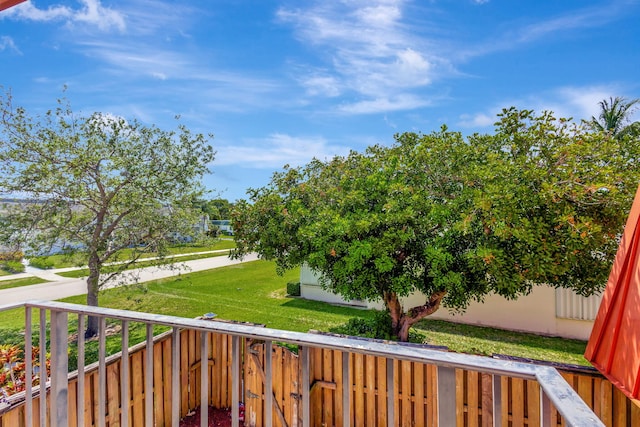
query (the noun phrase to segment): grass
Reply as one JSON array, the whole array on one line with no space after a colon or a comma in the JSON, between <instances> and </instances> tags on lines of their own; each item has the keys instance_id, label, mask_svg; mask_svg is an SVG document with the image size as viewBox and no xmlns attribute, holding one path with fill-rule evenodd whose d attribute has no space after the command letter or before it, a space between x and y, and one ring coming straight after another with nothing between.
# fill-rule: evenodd
<instances>
[{"instance_id":1,"label":"grass","mask_svg":"<svg viewBox=\"0 0 640 427\"><path fill-rule=\"evenodd\" d=\"M168 249L168 255L173 255L227 249L231 249L235 247L235 241L228 239L219 239L212 243L204 245L186 245L188 244L174 246ZM86 265L86 256L82 253L78 252L71 254L62 254L52 255L45 257L37 257L48 260L52 263L52 268L82 267ZM127 249L119 253L119 259L126 259L127 255L127 251L133 250ZM142 254L140 258L151 257L155 255L151 253L146 254Z\"/></svg>"},{"instance_id":2,"label":"grass","mask_svg":"<svg viewBox=\"0 0 640 427\"><path fill-rule=\"evenodd\" d=\"M26 278L16 279L12 279L4 280L0 281L0 290L12 288L37 284L44 283L48 281L37 277L28 277Z\"/></svg>"},{"instance_id":3,"label":"grass","mask_svg":"<svg viewBox=\"0 0 640 427\"><path fill-rule=\"evenodd\" d=\"M311 329L326 331L333 327L344 324L352 317L372 318L375 312L350 307L336 306L321 302L289 297L285 295L286 282L298 279L299 271L295 269L282 276L276 276L274 264L266 261L255 261L213 270L192 273L176 278L170 278L122 288L112 289L100 292L100 306L192 318L208 312L216 313L218 318L264 324L272 328L305 332ZM425 335L429 344L442 345L459 352L488 355L496 353L555 362L589 365L582 356L587 343L580 341L547 337L474 326L456 324L435 320L422 320L415 329ZM24 315L19 309L11 312L0 313L0 343L12 336L22 327ZM131 345L144 337L144 327L132 323ZM82 304L86 303L84 295L65 299L64 301ZM119 346L117 339L111 346L117 350Z\"/></svg>"},{"instance_id":4,"label":"grass","mask_svg":"<svg viewBox=\"0 0 640 427\"><path fill-rule=\"evenodd\" d=\"M583 356L586 346L585 341L515 332L500 329L468 325L431 319L425 319L416 324L414 328L417 332L424 334L427 338L426 342L429 344L446 346L452 351L475 354L486 355L499 354L555 362L591 366Z\"/></svg>"}]
</instances>

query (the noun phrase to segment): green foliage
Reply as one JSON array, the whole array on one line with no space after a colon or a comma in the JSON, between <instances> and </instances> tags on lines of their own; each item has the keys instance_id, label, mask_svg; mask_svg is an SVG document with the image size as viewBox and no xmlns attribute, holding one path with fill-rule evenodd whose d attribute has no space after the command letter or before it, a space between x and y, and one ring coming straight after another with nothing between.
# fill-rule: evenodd
<instances>
[{"instance_id":1,"label":"green foliage","mask_svg":"<svg viewBox=\"0 0 640 427\"><path fill-rule=\"evenodd\" d=\"M19 261L4 261L0 262L0 268L13 274L20 273L25 271L25 266Z\"/></svg>"},{"instance_id":2,"label":"green foliage","mask_svg":"<svg viewBox=\"0 0 640 427\"><path fill-rule=\"evenodd\" d=\"M10 93L0 98L0 194L24 194L25 201L4 213L0 221L0 243L10 247L30 247L33 255L48 254L54 245L62 245L64 251L70 253L79 246L86 252L89 268L87 303L97 305L97 289L109 276L100 277L101 266L108 261L133 261L145 253L152 252L161 257L166 253L167 246L178 236L188 236L193 234L198 215L191 202L201 193L201 180L214 156L208 138L200 134L193 134L183 125L178 124L176 131L166 131L109 114L97 113L85 116L74 113L66 102L59 101L57 107L41 116L30 116L24 108L14 105Z\"/></svg>"},{"instance_id":3,"label":"green foliage","mask_svg":"<svg viewBox=\"0 0 640 427\"><path fill-rule=\"evenodd\" d=\"M361 318L359 317L350 319L347 323L330 329L330 332L344 335L355 336L377 339L388 340L396 340L399 338L395 335L391 325L391 318L388 311L376 311L372 318ZM414 330L410 330L408 342L419 343L424 343L425 336Z\"/></svg>"},{"instance_id":4,"label":"green foliage","mask_svg":"<svg viewBox=\"0 0 640 427\"><path fill-rule=\"evenodd\" d=\"M599 102L600 112L598 118L592 117L589 124L594 130L607 133L614 137L620 138L625 136L640 137L640 122L635 122L631 123L630 119L634 111L636 105L640 104L640 99L634 99L627 101L625 98L619 97L612 98Z\"/></svg>"},{"instance_id":5,"label":"green foliage","mask_svg":"<svg viewBox=\"0 0 640 427\"><path fill-rule=\"evenodd\" d=\"M49 257L33 257L29 259L29 264L34 267L36 268L45 269L50 269L54 267L54 260Z\"/></svg>"},{"instance_id":6,"label":"green foliage","mask_svg":"<svg viewBox=\"0 0 640 427\"><path fill-rule=\"evenodd\" d=\"M299 296L301 295L300 290L300 282L298 281L289 281L291 282L287 282L286 288L287 292L287 295L294 296Z\"/></svg>"},{"instance_id":7,"label":"green foliage","mask_svg":"<svg viewBox=\"0 0 640 427\"><path fill-rule=\"evenodd\" d=\"M6 251L0 252L0 262L3 261L22 261L22 260L24 256L23 252L19 250L14 250L16 251Z\"/></svg>"},{"instance_id":8,"label":"green foliage","mask_svg":"<svg viewBox=\"0 0 640 427\"><path fill-rule=\"evenodd\" d=\"M238 202L231 218L237 244L236 257L256 250L263 258L276 261L279 273L305 262L322 276L322 285L347 299L382 300L390 311L394 332L407 338L409 326L444 305L462 311L474 300L481 301L486 294L495 293L511 299L529 293L534 284L548 284L572 289L587 296L604 286L639 178L640 145L637 138L616 138L554 115L510 108L500 114L494 135L473 135L467 138L444 127L430 134L404 133L396 136L392 147L375 146L324 162L315 160L303 167L285 169L274 174L268 186L250 190L250 200ZM425 295L425 305L403 309L398 298L418 291Z\"/></svg>"}]
</instances>

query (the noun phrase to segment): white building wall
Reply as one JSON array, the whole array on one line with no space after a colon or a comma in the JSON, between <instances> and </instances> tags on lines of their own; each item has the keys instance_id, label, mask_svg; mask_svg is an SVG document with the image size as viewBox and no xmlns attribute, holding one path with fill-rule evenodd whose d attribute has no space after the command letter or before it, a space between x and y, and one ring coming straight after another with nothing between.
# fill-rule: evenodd
<instances>
[{"instance_id":1,"label":"white building wall","mask_svg":"<svg viewBox=\"0 0 640 427\"><path fill-rule=\"evenodd\" d=\"M571 291L543 286L536 286L531 293L516 300L509 300L497 295L488 295L482 303L472 302L463 314L457 314L445 308L441 308L430 318L470 324L570 338L588 340L601 298L599 295L586 298L577 295ZM305 266L301 267L301 297L333 303L347 303L339 296L323 290L318 283L318 276ZM426 298L421 294L414 294L402 300L404 308L424 304ZM380 309L385 308L381 302L366 303L366 307ZM362 302L355 303L361 307Z\"/></svg>"}]
</instances>

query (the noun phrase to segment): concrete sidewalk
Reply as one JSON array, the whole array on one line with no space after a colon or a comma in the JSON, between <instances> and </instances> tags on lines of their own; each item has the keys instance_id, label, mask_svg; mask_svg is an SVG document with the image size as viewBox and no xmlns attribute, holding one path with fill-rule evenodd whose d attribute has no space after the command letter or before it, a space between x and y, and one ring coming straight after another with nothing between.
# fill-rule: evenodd
<instances>
[{"instance_id":1,"label":"concrete sidewalk","mask_svg":"<svg viewBox=\"0 0 640 427\"><path fill-rule=\"evenodd\" d=\"M40 284L0 290L0 304L6 304L25 301L30 299L55 300L77 295L87 294L86 279L66 278L55 274L55 270L51 270L50 278L51 282ZM150 267L126 271L115 277L102 288L108 288L136 283L140 283L183 274L228 266L250 261L254 261L258 259L257 253L246 256L242 261L231 259L227 256L221 256L188 261L183 262L187 268L178 270ZM32 277L31 274L25 277Z\"/></svg>"}]
</instances>

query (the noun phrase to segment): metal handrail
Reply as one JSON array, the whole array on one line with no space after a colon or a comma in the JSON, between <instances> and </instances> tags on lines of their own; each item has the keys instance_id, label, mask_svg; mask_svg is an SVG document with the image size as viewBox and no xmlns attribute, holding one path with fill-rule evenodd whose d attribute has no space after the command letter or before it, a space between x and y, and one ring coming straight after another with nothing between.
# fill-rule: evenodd
<instances>
[{"instance_id":1,"label":"metal handrail","mask_svg":"<svg viewBox=\"0 0 640 427\"><path fill-rule=\"evenodd\" d=\"M495 376L507 376L537 381L541 387L541 405L542 425L550 425L551 402L569 426L600 426L604 425L573 389L554 368L513 361L507 361L481 356L469 355L401 345L391 342L371 342L359 339L286 331L248 325L217 322L99 307L95 307L54 301L31 300L20 303L0 305L0 312L21 307L31 309L50 310L54 313L73 313L79 315L138 322L150 325L162 325L172 327L176 333L179 329L224 333L236 338L250 338L267 342L283 342L301 346L301 355L308 354L307 347L318 347L347 352L378 356L394 359L431 364L438 367L439 402L452 397L455 401L455 380L454 369L459 368L491 374ZM439 409L440 424L451 419L449 414L440 414L445 409L449 410L450 402L443 402ZM499 383L494 376L494 401L496 396L495 392L500 393ZM303 417L303 424L308 414ZM447 392L446 397L440 394Z\"/></svg>"}]
</instances>

